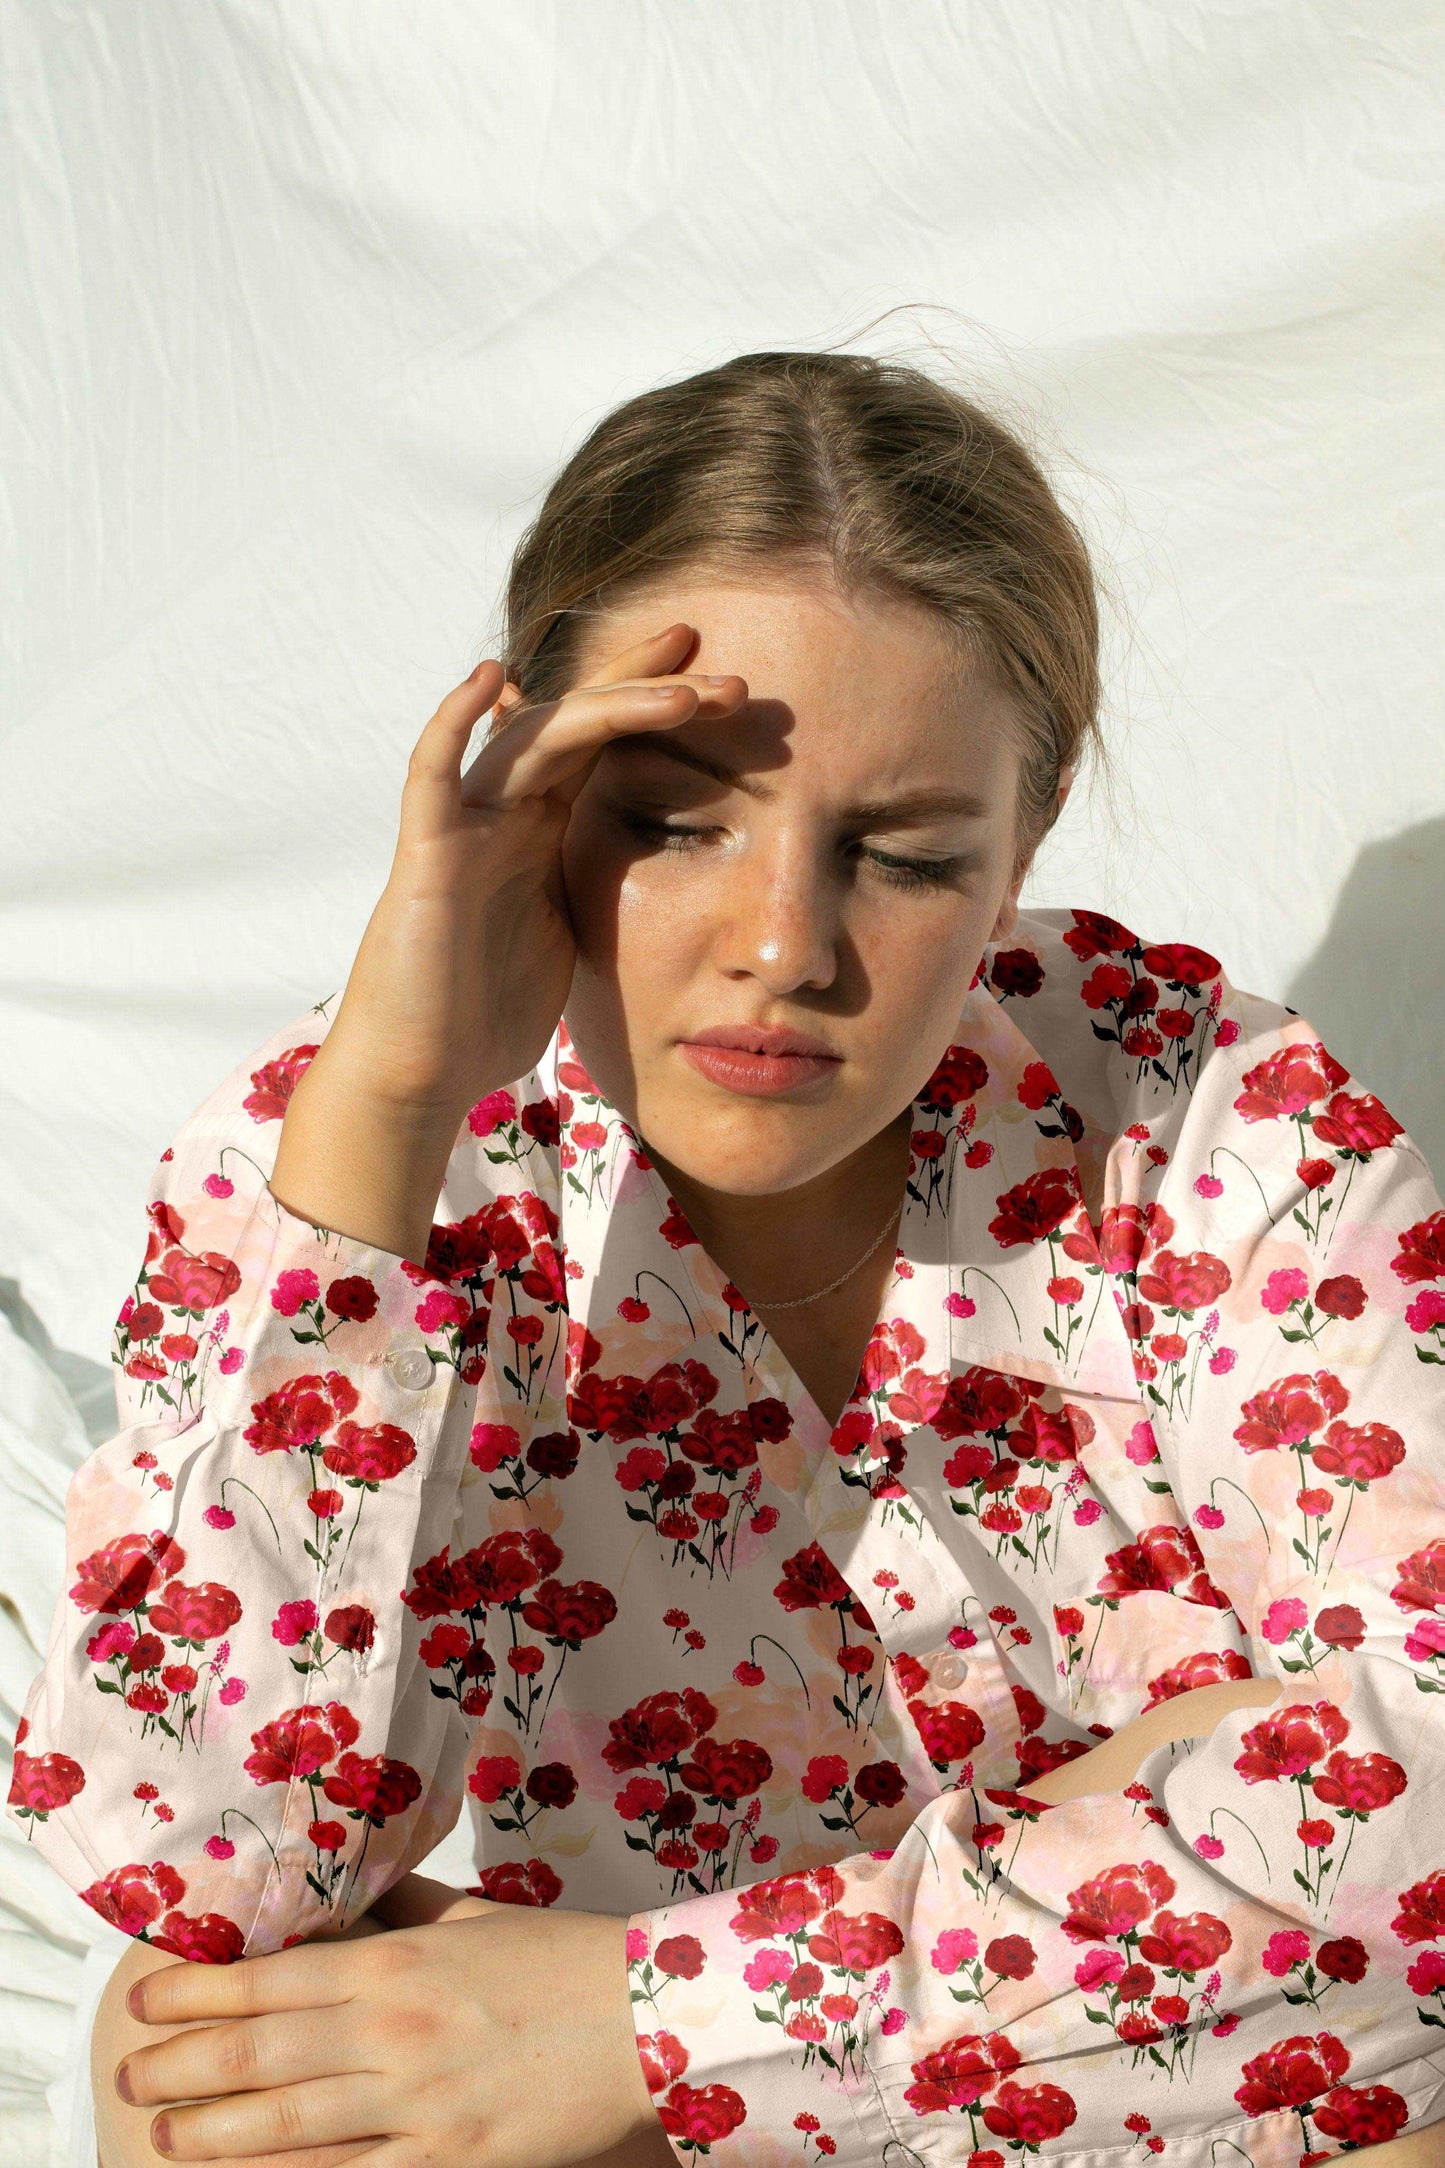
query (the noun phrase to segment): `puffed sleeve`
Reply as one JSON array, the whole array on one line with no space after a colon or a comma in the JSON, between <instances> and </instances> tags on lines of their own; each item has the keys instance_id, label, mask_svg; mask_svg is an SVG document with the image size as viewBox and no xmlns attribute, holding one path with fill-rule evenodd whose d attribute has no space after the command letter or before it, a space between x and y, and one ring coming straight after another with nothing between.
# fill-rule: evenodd
<instances>
[{"instance_id":1,"label":"puffed sleeve","mask_svg":"<svg viewBox=\"0 0 1445 2168\"><path fill-rule=\"evenodd\" d=\"M495 1285L488 1215L522 1195L556 1228L556 1126L537 1073L473 1106L452 1150L425 1261L410 1260L297 1217L268 1188L287 1103L330 1026L325 1002L275 1033L186 1119L151 1180L144 1264L117 1317L114 1345L119 1429L75 1471L66 1499L66 1571L43 1667L27 1698L8 1810L48 1862L113 1926L195 1961L226 1962L345 1924L435 1845L457 1819L470 1726L489 1691L481 1662L429 1662L426 1604L399 1601L418 1563L442 1555L453 1531Z\"/></svg>"},{"instance_id":2,"label":"puffed sleeve","mask_svg":"<svg viewBox=\"0 0 1445 2168\"><path fill-rule=\"evenodd\" d=\"M680 2153L709 2141L719 2163L772 2160L768 2147L825 2137L839 2162L900 2158L984 2158L1164 2143L1170 2157L1205 2160L1218 2137L1271 2164L1375 2143L1445 2116L1445 1725L1445 1211L1427 1163L1396 1119L1292 1011L1224 985L1192 1093L1149 1090L1129 1110L1147 1115L1115 1153L1121 1186L1149 1228L1126 1312L1143 1396L1170 1482L1214 1583L1240 1615L1258 1674L1280 1681L1275 1704L1234 1711L1206 1737L1156 1749L1127 1789L1046 1808L1015 1793L947 1794L922 1812L890 1858L872 1854L633 1917L637 2031L663 2122ZM995 1826L993 1885L981 1900L970 1836L983 1812Z\"/></svg>"}]
</instances>

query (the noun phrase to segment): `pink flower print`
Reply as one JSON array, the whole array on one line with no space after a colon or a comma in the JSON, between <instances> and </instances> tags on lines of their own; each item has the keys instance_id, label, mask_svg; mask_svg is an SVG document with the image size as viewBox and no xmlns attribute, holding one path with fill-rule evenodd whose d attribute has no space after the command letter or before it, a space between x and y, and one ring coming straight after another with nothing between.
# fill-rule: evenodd
<instances>
[{"instance_id":1,"label":"pink flower print","mask_svg":"<svg viewBox=\"0 0 1445 2168\"><path fill-rule=\"evenodd\" d=\"M1308 1295L1309 1285L1306 1274L1300 1268L1279 1268L1270 1274L1260 1295L1261 1306L1275 1316L1283 1315L1294 1303L1304 1299Z\"/></svg>"},{"instance_id":2,"label":"pink flower print","mask_svg":"<svg viewBox=\"0 0 1445 2168\"><path fill-rule=\"evenodd\" d=\"M271 1293L272 1305L280 1315L290 1318L296 1316L304 1304L316 1301L319 1295L319 1284L316 1273L308 1268L293 1268L282 1272L278 1277Z\"/></svg>"},{"instance_id":3,"label":"pink flower print","mask_svg":"<svg viewBox=\"0 0 1445 2168\"><path fill-rule=\"evenodd\" d=\"M1228 1347L1223 1347L1216 1350L1210 1357L1209 1368L1213 1375L1224 1375L1232 1370L1237 1360L1237 1351Z\"/></svg>"},{"instance_id":4,"label":"pink flower print","mask_svg":"<svg viewBox=\"0 0 1445 2168\"><path fill-rule=\"evenodd\" d=\"M213 1198L220 1200L228 1198L233 1194L234 1186L231 1180L218 1173L214 1173L205 1177L202 1186L206 1193Z\"/></svg>"},{"instance_id":5,"label":"pink flower print","mask_svg":"<svg viewBox=\"0 0 1445 2168\"><path fill-rule=\"evenodd\" d=\"M1223 1182L1213 1175L1203 1174L1197 1177L1193 1185L1195 1192L1203 1198L1211 1200L1220 1196L1223 1192Z\"/></svg>"},{"instance_id":6,"label":"pink flower print","mask_svg":"<svg viewBox=\"0 0 1445 2168\"><path fill-rule=\"evenodd\" d=\"M443 1332L449 1326L460 1327L468 1321L471 1315L471 1305L464 1297L444 1288L433 1288L417 1307L414 1322L423 1333Z\"/></svg>"},{"instance_id":7,"label":"pink flower print","mask_svg":"<svg viewBox=\"0 0 1445 2168\"><path fill-rule=\"evenodd\" d=\"M486 1095L471 1108L467 1118L469 1129L477 1138L487 1138L499 1128L516 1120L516 1104L513 1094L505 1089L497 1089Z\"/></svg>"},{"instance_id":8,"label":"pink flower print","mask_svg":"<svg viewBox=\"0 0 1445 2168\"><path fill-rule=\"evenodd\" d=\"M1277 1599L1270 1605L1261 1623L1261 1633L1265 1639L1275 1645L1280 1645L1308 1624L1308 1610L1304 1602L1296 1598Z\"/></svg>"},{"instance_id":9,"label":"pink flower print","mask_svg":"<svg viewBox=\"0 0 1445 2168\"><path fill-rule=\"evenodd\" d=\"M282 1603L272 1624L272 1636L283 1646L294 1647L315 1630L318 1623L317 1606L309 1598Z\"/></svg>"},{"instance_id":10,"label":"pink flower print","mask_svg":"<svg viewBox=\"0 0 1445 2168\"><path fill-rule=\"evenodd\" d=\"M223 1861L233 1857L236 1848L233 1842L219 1835L214 1835L207 1839L203 1847L204 1851L214 1860Z\"/></svg>"},{"instance_id":11,"label":"pink flower print","mask_svg":"<svg viewBox=\"0 0 1445 2168\"><path fill-rule=\"evenodd\" d=\"M1194 1840L1193 1848L1200 1857L1207 1860L1216 1860L1222 1856L1225 1848L1221 1840L1211 1835L1202 1834Z\"/></svg>"},{"instance_id":12,"label":"pink flower print","mask_svg":"<svg viewBox=\"0 0 1445 2168\"><path fill-rule=\"evenodd\" d=\"M238 1371L245 1365L245 1351L239 1347L231 1347L224 1352L219 1361L218 1368L223 1375L231 1375Z\"/></svg>"},{"instance_id":13,"label":"pink flower print","mask_svg":"<svg viewBox=\"0 0 1445 2168\"><path fill-rule=\"evenodd\" d=\"M219 1505L212 1505L204 1510L202 1517L207 1525L219 1531L224 1531L234 1527L236 1515L231 1510Z\"/></svg>"},{"instance_id":14,"label":"pink flower print","mask_svg":"<svg viewBox=\"0 0 1445 2168\"><path fill-rule=\"evenodd\" d=\"M229 1706L238 1703L245 1697L247 1690L247 1683L238 1676L231 1676L220 1688L218 1698L221 1704Z\"/></svg>"},{"instance_id":15,"label":"pink flower print","mask_svg":"<svg viewBox=\"0 0 1445 2168\"><path fill-rule=\"evenodd\" d=\"M963 1319L975 1314L977 1305L972 1299L960 1293L949 1293L943 1305L946 1313L956 1318Z\"/></svg>"},{"instance_id":16,"label":"pink flower print","mask_svg":"<svg viewBox=\"0 0 1445 2168\"><path fill-rule=\"evenodd\" d=\"M1277 1978L1283 1978L1295 1965L1306 1962L1310 1953L1309 1935L1300 1930L1279 1930L1270 1936L1260 1959L1264 1969Z\"/></svg>"},{"instance_id":17,"label":"pink flower print","mask_svg":"<svg viewBox=\"0 0 1445 2168\"><path fill-rule=\"evenodd\" d=\"M1223 1511L1214 1505L1202 1504L1195 1510L1193 1518L1198 1526L1213 1530L1224 1526L1225 1516Z\"/></svg>"}]
</instances>

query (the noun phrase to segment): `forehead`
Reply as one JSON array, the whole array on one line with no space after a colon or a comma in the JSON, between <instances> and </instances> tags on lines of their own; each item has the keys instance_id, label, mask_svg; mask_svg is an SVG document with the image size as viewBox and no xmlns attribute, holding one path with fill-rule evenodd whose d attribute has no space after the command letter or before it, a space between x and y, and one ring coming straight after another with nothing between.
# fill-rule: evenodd
<instances>
[{"instance_id":1,"label":"forehead","mask_svg":"<svg viewBox=\"0 0 1445 2168\"><path fill-rule=\"evenodd\" d=\"M686 724L668 735L697 750L727 742L734 766L779 756L806 767L832 767L884 781L956 780L961 767L978 776L995 769L1001 784L1013 774L1017 718L995 673L971 661L952 628L927 607L872 591L846 596L829 580L718 578L698 576L625 596L590 622L579 645L576 683L586 683L613 669L621 652L679 620L695 628L696 643L677 666L682 673L738 673L748 682L747 705L720 723Z\"/></svg>"}]
</instances>

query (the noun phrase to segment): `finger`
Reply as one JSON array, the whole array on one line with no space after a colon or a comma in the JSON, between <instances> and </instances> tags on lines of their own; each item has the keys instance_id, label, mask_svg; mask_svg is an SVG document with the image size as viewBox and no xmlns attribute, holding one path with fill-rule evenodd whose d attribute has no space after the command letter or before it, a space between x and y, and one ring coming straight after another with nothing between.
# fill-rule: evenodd
<instances>
[{"instance_id":1,"label":"finger","mask_svg":"<svg viewBox=\"0 0 1445 2168\"><path fill-rule=\"evenodd\" d=\"M159 1969L134 1983L125 2000L131 2016L144 2023L186 2023L202 2019L247 2017L274 2011L328 2007L351 2000L365 1955L357 1947L315 1942L222 1966L179 1962Z\"/></svg>"},{"instance_id":2,"label":"finger","mask_svg":"<svg viewBox=\"0 0 1445 2168\"><path fill-rule=\"evenodd\" d=\"M688 720L720 720L747 699L747 682L734 672L714 677L680 677L576 689L558 699L520 710L486 743L462 779L462 803L501 809L550 793L573 795L598 757L617 738L673 729Z\"/></svg>"},{"instance_id":3,"label":"finger","mask_svg":"<svg viewBox=\"0 0 1445 2168\"><path fill-rule=\"evenodd\" d=\"M685 622L679 621L617 652L595 670L587 683L597 685L609 685L675 668L677 656L685 652L691 644L694 628Z\"/></svg>"},{"instance_id":4,"label":"finger","mask_svg":"<svg viewBox=\"0 0 1445 2168\"><path fill-rule=\"evenodd\" d=\"M356 2055L349 2050L350 2029L338 2026L330 2010L279 2013L179 2032L167 2040L129 2053L117 2066L113 2082L120 2097L135 2106L153 2106L288 2085L357 2068Z\"/></svg>"},{"instance_id":5,"label":"finger","mask_svg":"<svg viewBox=\"0 0 1445 2168\"><path fill-rule=\"evenodd\" d=\"M408 766L408 782L423 784L455 783L471 732L496 701L505 683L505 669L495 658L486 658L440 704L415 743Z\"/></svg>"},{"instance_id":6,"label":"finger","mask_svg":"<svg viewBox=\"0 0 1445 2168\"><path fill-rule=\"evenodd\" d=\"M264 2154L387 2135L374 2127L385 2112L377 2074L369 2072L331 2076L266 2092L238 2094L197 2104L166 2108L151 2124L152 2144L167 2158L178 2160L233 2159L235 2155Z\"/></svg>"}]
</instances>

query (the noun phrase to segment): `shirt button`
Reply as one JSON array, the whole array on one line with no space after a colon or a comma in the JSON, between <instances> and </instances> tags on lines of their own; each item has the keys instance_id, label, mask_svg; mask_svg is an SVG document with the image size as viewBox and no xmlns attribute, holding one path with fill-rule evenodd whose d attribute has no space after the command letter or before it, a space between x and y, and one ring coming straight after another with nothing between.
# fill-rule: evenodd
<instances>
[{"instance_id":1,"label":"shirt button","mask_svg":"<svg viewBox=\"0 0 1445 2168\"><path fill-rule=\"evenodd\" d=\"M424 1390L432 1383L434 1372L434 1359L427 1349L414 1346L391 1351L385 1358L385 1365L396 1384L409 1390Z\"/></svg>"},{"instance_id":2,"label":"shirt button","mask_svg":"<svg viewBox=\"0 0 1445 2168\"><path fill-rule=\"evenodd\" d=\"M950 1650L940 1657L932 1667L931 1676L934 1683L947 1691L961 1686L967 1678L969 1671L969 1663L960 1653Z\"/></svg>"}]
</instances>

